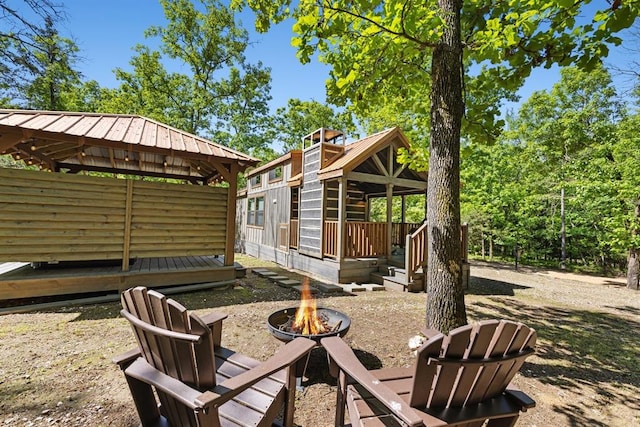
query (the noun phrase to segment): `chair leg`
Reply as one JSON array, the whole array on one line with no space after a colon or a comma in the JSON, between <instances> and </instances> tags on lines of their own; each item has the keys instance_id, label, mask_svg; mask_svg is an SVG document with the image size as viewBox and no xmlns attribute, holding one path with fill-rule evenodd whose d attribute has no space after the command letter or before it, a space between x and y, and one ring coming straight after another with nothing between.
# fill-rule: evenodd
<instances>
[{"instance_id":1,"label":"chair leg","mask_svg":"<svg viewBox=\"0 0 640 427\"><path fill-rule=\"evenodd\" d=\"M287 369L287 378L285 386L285 400L284 404L283 425L285 427L289 427L293 426L294 416L295 403L296 391L296 382L297 382L295 365L291 366Z\"/></svg>"},{"instance_id":2,"label":"chair leg","mask_svg":"<svg viewBox=\"0 0 640 427\"><path fill-rule=\"evenodd\" d=\"M337 388L336 415L335 420L335 425L340 427L344 426L345 409L346 402L347 382L346 374L341 370L338 377Z\"/></svg>"},{"instance_id":3,"label":"chair leg","mask_svg":"<svg viewBox=\"0 0 640 427\"><path fill-rule=\"evenodd\" d=\"M158 421L160 418L160 413L156 399L151 386L125 374L126 379L136 407L142 426L150 426L157 425Z\"/></svg>"}]
</instances>

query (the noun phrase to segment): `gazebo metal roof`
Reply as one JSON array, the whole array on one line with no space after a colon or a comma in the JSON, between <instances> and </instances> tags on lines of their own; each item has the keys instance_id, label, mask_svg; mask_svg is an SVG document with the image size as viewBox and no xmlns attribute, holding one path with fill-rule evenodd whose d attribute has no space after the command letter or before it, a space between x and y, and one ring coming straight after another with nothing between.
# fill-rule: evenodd
<instances>
[{"instance_id":1,"label":"gazebo metal roof","mask_svg":"<svg viewBox=\"0 0 640 427\"><path fill-rule=\"evenodd\" d=\"M16 159L54 171L66 170L76 172L83 170L133 175L152 176L207 182L226 179L231 171L240 172L260 161L229 148L145 117L133 115L0 109L0 154L11 154Z\"/></svg>"}]
</instances>

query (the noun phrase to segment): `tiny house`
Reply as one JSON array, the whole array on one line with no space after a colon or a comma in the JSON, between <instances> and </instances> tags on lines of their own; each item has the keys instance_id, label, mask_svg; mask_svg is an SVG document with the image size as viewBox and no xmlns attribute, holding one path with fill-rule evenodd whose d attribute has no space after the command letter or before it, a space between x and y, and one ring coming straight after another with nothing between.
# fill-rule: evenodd
<instances>
[{"instance_id":1,"label":"tiny house","mask_svg":"<svg viewBox=\"0 0 640 427\"><path fill-rule=\"evenodd\" d=\"M426 195L427 173L413 171L398 162L398 148L409 148L409 143L400 129L396 127L366 137L348 144L343 132L327 129L319 129L303 138L303 146L247 173L247 188L239 192L237 202L236 251L264 259L291 268L302 270L337 283L369 282L376 273L397 270L386 266L396 265L399 274L403 274L397 286L401 289L422 286L421 277L426 255L426 224L405 222L404 207L404 196L419 194ZM386 221L371 221L371 202L377 198L384 200L386 205ZM402 215L400 221L392 222L392 201L395 196L402 199Z\"/></svg>"}]
</instances>

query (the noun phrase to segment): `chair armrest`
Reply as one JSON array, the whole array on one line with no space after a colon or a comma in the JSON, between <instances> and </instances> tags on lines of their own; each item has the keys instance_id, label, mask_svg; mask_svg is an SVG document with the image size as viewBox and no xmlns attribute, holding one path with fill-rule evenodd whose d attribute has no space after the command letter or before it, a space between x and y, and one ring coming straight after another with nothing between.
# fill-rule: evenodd
<instances>
[{"instance_id":1,"label":"chair armrest","mask_svg":"<svg viewBox=\"0 0 640 427\"><path fill-rule=\"evenodd\" d=\"M135 348L123 353L118 355L113 358L112 362L116 364L123 370L127 368L134 360L141 356L140 348Z\"/></svg>"},{"instance_id":2,"label":"chair armrest","mask_svg":"<svg viewBox=\"0 0 640 427\"><path fill-rule=\"evenodd\" d=\"M193 410L204 408L213 404L218 396L209 391L204 393L190 387L179 380L165 374L151 366L143 358L138 358L124 371L126 375L153 386L167 394Z\"/></svg>"},{"instance_id":3,"label":"chair armrest","mask_svg":"<svg viewBox=\"0 0 640 427\"><path fill-rule=\"evenodd\" d=\"M204 315L199 318L211 329L214 347L218 347L221 345L222 329L222 321L226 319L229 316L226 314L215 312L211 312Z\"/></svg>"},{"instance_id":4,"label":"chair armrest","mask_svg":"<svg viewBox=\"0 0 640 427\"><path fill-rule=\"evenodd\" d=\"M227 314L215 312L211 312L199 317L203 320L203 322L209 326L213 325L214 323L221 322L227 318L228 316Z\"/></svg>"},{"instance_id":5,"label":"chair armrest","mask_svg":"<svg viewBox=\"0 0 640 427\"><path fill-rule=\"evenodd\" d=\"M536 402L530 397L525 393L520 390L516 387L510 384L505 391L505 395L514 401L521 406L523 413L527 410L536 406Z\"/></svg>"},{"instance_id":6,"label":"chair armrest","mask_svg":"<svg viewBox=\"0 0 640 427\"><path fill-rule=\"evenodd\" d=\"M216 403L221 403L232 398L261 380L281 370L291 366L307 355L317 344L313 341L302 337L298 337L281 348L270 358L266 361L239 375L229 378L216 386L213 391L222 397Z\"/></svg>"},{"instance_id":7,"label":"chair armrest","mask_svg":"<svg viewBox=\"0 0 640 427\"><path fill-rule=\"evenodd\" d=\"M433 329L428 328L424 328L419 331L428 339L429 339L441 333L440 332L440 331Z\"/></svg>"},{"instance_id":8,"label":"chair armrest","mask_svg":"<svg viewBox=\"0 0 640 427\"><path fill-rule=\"evenodd\" d=\"M363 387L385 406L388 410L405 423L410 426L424 426L423 420L410 405L394 392L382 383L365 368L357 358L350 347L340 337L330 337L321 339L321 343L327 352L330 365L337 365L340 371L344 372L348 378L353 380ZM335 372L335 367L329 370Z\"/></svg>"}]
</instances>

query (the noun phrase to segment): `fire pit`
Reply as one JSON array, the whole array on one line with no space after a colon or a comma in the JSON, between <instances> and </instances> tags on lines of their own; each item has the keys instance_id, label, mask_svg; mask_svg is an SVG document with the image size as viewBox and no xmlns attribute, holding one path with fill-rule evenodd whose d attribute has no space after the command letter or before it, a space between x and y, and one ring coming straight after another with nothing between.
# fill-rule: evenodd
<instances>
[{"instance_id":1,"label":"fire pit","mask_svg":"<svg viewBox=\"0 0 640 427\"><path fill-rule=\"evenodd\" d=\"M287 342L292 340L300 336L315 340L319 345L321 338L332 336L344 336L348 332L350 325L350 318L346 315L338 311L332 309L316 307L316 300L312 296L306 280L301 295L301 303L299 307L292 307L277 311L271 314L267 320L267 325L270 333L280 340Z\"/></svg>"},{"instance_id":2,"label":"fire pit","mask_svg":"<svg viewBox=\"0 0 640 427\"><path fill-rule=\"evenodd\" d=\"M315 333L311 333L307 330L298 328L294 325L296 313L301 307L293 307L274 312L267 318L267 325L270 332L278 339L285 342L290 341L297 337L302 336L315 341L319 344L320 340L325 337L334 336L345 336L349 329L350 325L350 321L349 317L342 313L335 310L324 308L317 308L316 313L321 323L326 324L326 329L319 331Z\"/></svg>"}]
</instances>

